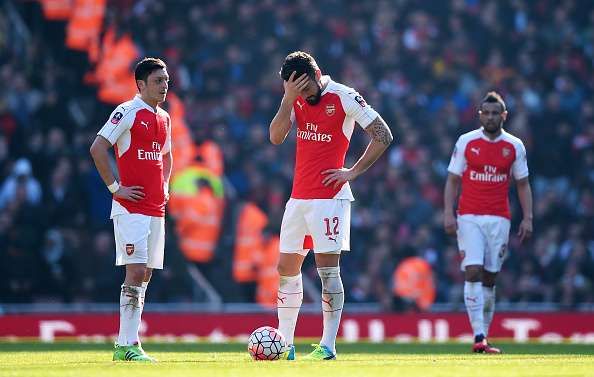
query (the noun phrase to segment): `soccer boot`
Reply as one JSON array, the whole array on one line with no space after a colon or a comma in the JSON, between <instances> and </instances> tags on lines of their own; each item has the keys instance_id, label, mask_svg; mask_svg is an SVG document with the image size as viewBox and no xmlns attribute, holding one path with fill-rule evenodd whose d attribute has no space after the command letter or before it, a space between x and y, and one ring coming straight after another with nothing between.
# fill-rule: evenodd
<instances>
[{"instance_id":1,"label":"soccer boot","mask_svg":"<svg viewBox=\"0 0 594 377\"><path fill-rule=\"evenodd\" d=\"M153 362L157 362L158 361L154 358L148 355L144 349L143 349L141 344L139 342L137 345L139 350L147 357Z\"/></svg>"},{"instance_id":2,"label":"soccer boot","mask_svg":"<svg viewBox=\"0 0 594 377\"><path fill-rule=\"evenodd\" d=\"M293 345L289 345L291 346L287 346L287 348L283 354L281 355L281 359L286 360L291 360L289 361L295 360L295 346Z\"/></svg>"},{"instance_id":3,"label":"soccer boot","mask_svg":"<svg viewBox=\"0 0 594 377\"><path fill-rule=\"evenodd\" d=\"M326 346L321 344L311 344L316 348L311 353L303 357L304 360L334 360L336 359L336 355Z\"/></svg>"},{"instance_id":4,"label":"soccer boot","mask_svg":"<svg viewBox=\"0 0 594 377\"><path fill-rule=\"evenodd\" d=\"M138 344L127 346L122 346L115 344L115 350L113 356L113 361L126 361L149 362L155 362L155 359L147 355L140 345Z\"/></svg>"},{"instance_id":5,"label":"soccer boot","mask_svg":"<svg viewBox=\"0 0 594 377\"><path fill-rule=\"evenodd\" d=\"M497 348L490 345L486 338L482 335L477 335L479 336L475 336L475 342L472 347L472 351L476 353L497 354L498 354L502 353L500 349Z\"/></svg>"},{"instance_id":6,"label":"soccer boot","mask_svg":"<svg viewBox=\"0 0 594 377\"><path fill-rule=\"evenodd\" d=\"M500 354L502 353L501 349L493 346L487 341L487 344L483 352L489 354Z\"/></svg>"}]
</instances>

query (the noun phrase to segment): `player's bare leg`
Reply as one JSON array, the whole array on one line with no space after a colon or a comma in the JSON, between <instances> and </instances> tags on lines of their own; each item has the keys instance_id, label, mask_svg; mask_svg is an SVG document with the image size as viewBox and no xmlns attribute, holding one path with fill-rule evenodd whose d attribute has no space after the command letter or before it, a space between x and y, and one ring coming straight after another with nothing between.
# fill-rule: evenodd
<instances>
[{"instance_id":1,"label":"player's bare leg","mask_svg":"<svg viewBox=\"0 0 594 377\"><path fill-rule=\"evenodd\" d=\"M142 350L138 333L140 325L142 311L144 304L145 291L153 270L147 269L146 264L128 264L126 267L126 276L124 282L121 287L120 302L120 324L119 333L113 360L138 361L155 361Z\"/></svg>"},{"instance_id":2,"label":"player's bare leg","mask_svg":"<svg viewBox=\"0 0 594 377\"><path fill-rule=\"evenodd\" d=\"M286 360L295 360L294 333L299 312L303 299L303 289L301 269L305 256L298 253L280 253L279 263L277 268L280 276L279 288L277 296L277 312L279 323L278 328L285 338L289 347L285 355Z\"/></svg>"},{"instance_id":3,"label":"player's bare leg","mask_svg":"<svg viewBox=\"0 0 594 377\"><path fill-rule=\"evenodd\" d=\"M484 303L484 325L485 337L488 337L489 328L492 321L495 309L495 285L497 273L484 270L482 278L483 291ZM487 341L487 346L484 352L487 353L501 353L501 350L492 346Z\"/></svg>"},{"instance_id":4,"label":"player's bare leg","mask_svg":"<svg viewBox=\"0 0 594 377\"><path fill-rule=\"evenodd\" d=\"M315 254L316 264L322 283L322 297L323 323L323 332L322 339L313 352L306 357L307 359L326 360L331 360L336 358L336 351L335 344L344 303L344 291L339 269L340 251L336 253L321 253Z\"/></svg>"}]
</instances>

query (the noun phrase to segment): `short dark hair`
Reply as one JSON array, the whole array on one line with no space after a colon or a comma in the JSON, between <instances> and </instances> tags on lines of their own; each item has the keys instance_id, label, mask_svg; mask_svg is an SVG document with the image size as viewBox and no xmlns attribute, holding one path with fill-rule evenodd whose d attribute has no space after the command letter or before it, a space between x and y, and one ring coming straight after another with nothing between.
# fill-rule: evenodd
<instances>
[{"instance_id":1,"label":"short dark hair","mask_svg":"<svg viewBox=\"0 0 594 377\"><path fill-rule=\"evenodd\" d=\"M158 58L146 57L139 62L137 64L135 68L135 80L141 80L146 82L149 75L154 71L160 69L166 69L166 65L164 61Z\"/></svg>"},{"instance_id":2,"label":"short dark hair","mask_svg":"<svg viewBox=\"0 0 594 377\"><path fill-rule=\"evenodd\" d=\"M305 52L301 51L296 51L289 54L285 59L280 70L279 74L283 80L287 81L292 73L295 72L295 78L299 77L305 72L310 78L315 79L315 74L317 70L319 70L318 66L314 58L309 54Z\"/></svg>"},{"instance_id":3,"label":"short dark hair","mask_svg":"<svg viewBox=\"0 0 594 377\"><path fill-rule=\"evenodd\" d=\"M482 99L481 104L481 110L482 108L482 104L487 103L498 103L500 104L502 108L502 112L506 112L506 105L501 95L495 91L491 91L486 94L486 96Z\"/></svg>"}]
</instances>

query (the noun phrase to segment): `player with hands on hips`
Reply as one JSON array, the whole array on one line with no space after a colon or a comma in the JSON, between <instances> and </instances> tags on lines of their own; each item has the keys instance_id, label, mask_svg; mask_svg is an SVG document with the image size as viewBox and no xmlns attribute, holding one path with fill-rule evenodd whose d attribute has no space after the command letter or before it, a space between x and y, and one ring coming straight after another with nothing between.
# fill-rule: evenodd
<instances>
[{"instance_id":1,"label":"player with hands on hips","mask_svg":"<svg viewBox=\"0 0 594 377\"><path fill-rule=\"evenodd\" d=\"M111 217L113 221L116 247L116 265L125 265L126 273L120 292L120 322L118 338L113 357L113 361L155 361L144 352L138 335L147 287L152 275L152 269L163 269L165 234L164 220L165 206L169 196L168 188L172 167L171 138L171 121L167 112L159 106L167 96L169 77L165 64L161 59L145 58L135 67L135 77L139 94L131 100L118 105L97 135L90 149L96 167L108 189L113 195ZM120 180L116 180L109 162L109 151L113 146Z\"/></svg>"}]
</instances>

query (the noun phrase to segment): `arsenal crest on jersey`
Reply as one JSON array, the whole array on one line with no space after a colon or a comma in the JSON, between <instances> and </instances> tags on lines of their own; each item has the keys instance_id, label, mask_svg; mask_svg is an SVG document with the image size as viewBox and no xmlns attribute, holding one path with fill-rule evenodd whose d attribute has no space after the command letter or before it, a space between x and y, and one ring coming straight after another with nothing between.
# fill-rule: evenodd
<instances>
[{"instance_id":1,"label":"arsenal crest on jersey","mask_svg":"<svg viewBox=\"0 0 594 377\"><path fill-rule=\"evenodd\" d=\"M506 158L510 156L511 152L509 148L505 147L502 150L502 154L504 158Z\"/></svg>"},{"instance_id":2,"label":"arsenal crest on jersey","mask_svg":"<svg viewBox=\"0 0 594 377\"><path fill-rule=\"evenodd\" d=\"M327 115L330 116L334 115L335 113L335 105L333 104L329 104L327 105L325 110Z\"/></svg>"}]
</instances>

